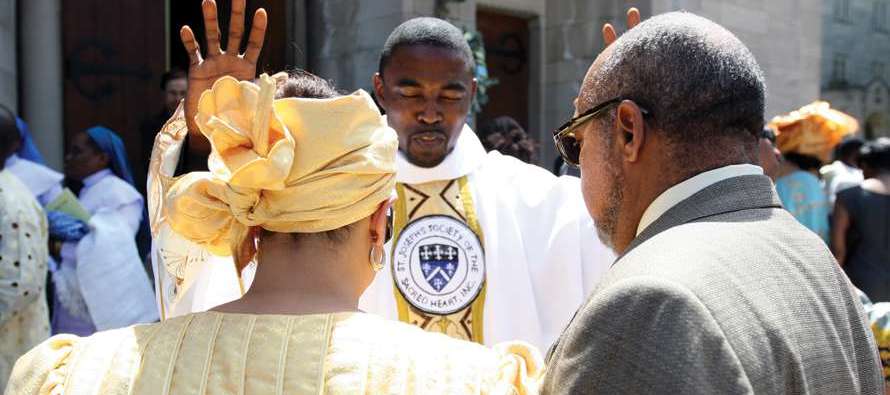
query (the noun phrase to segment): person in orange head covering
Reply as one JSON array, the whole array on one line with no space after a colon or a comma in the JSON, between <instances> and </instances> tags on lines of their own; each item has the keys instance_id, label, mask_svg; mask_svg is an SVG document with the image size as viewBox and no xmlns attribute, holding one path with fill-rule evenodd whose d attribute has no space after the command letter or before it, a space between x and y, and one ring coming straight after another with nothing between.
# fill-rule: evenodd
<instances>
[{"instance_id":1,"label":"person in orange head covering","mask_svg":"<svg viewBox=\"0 0 890 395\"><path fill-rule=\"evenodd\" d=\"M829 216L831 208L828 198L818 177L820 167L829 160L833 149L846 136L854 133L858 128L858 122L847 114L830 108L829 102L816 101L786 115L774 117L768 126L777 132L776 143L784 158L775 181L776 189L785 208L802 224L819 235L827 244L830 234Z\"/></svg>"}]
</instances>

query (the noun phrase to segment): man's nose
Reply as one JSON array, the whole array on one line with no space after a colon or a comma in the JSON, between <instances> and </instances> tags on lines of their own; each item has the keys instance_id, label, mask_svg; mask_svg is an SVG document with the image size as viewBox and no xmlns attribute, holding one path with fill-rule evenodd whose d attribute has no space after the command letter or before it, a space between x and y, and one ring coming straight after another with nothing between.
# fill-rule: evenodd
<instances>
[{"instance_id":1,"label":"man's nose","mask_svg":"<svg viewBox=\"0 0 890 395\"><path fill-rule=\"evenodd\" d=\"M442 119L442 115L434 101L428 101L424 106L418 117L420 122L428 124L434 124L440 122Z\"/></svg>"}]
</instances>

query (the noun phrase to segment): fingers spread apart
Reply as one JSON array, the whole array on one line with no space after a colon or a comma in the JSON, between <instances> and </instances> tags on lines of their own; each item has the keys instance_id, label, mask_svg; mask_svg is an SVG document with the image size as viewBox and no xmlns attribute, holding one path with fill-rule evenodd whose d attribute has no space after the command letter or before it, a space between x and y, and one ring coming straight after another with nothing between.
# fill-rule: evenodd
<instances>
[{"instance_id":1,"label":"fingers spread apart","mask_svg":"<svg viewBox=\"0 0 890 395\"><path fill-rule=\"evenodd\" d=\"M267 16L266 12L262 7L255 12L248 40L247 48L244 56L244 58L252 63L256 63L263 45L267 24Z\"/></svg>"},{"instance_id":2,"label":"fingers spread apart","mask_svg":"<svg viewBox=\"0 0 890 395\"><path fill-rule=\"evenodd\" d=\"M183 44L189 57L190 65L196 65L202 61L202 59L199 46L195 38L195 36L192 30L189 26L183 26L180 31L180 37Z\"/></svg>"}]
</instances>

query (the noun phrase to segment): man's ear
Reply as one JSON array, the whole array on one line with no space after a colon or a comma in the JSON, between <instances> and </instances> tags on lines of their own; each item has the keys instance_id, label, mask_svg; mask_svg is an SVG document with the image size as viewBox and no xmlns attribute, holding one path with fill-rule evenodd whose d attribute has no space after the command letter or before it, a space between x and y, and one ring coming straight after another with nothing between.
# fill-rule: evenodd
<instances>
[{"instance_id":1,"label":"man's ear","mask_svg":"<svg viewBox=\"0 0 890 395\"><path fill-rule=\"evenodd\" d=\"M623 157L627 162L634 162L638 161L643 147L646 141L646 129L643 117L642 111L637 104L629 100L625 100L619 104L617 109L616 124L618 131L617 141L620 143L620 150Z\"/></svg>"},{"instance_id":2,"label":"man's ear","mask_svg":"<svg viewBox=\"0 0 890 395\"><path fill-rule=\"evenodd\" d=\"M386 101L384 91L384 84L382 76L379 72L372 75L372 82L374 93L375 98L381 107L386 108Z\"/></svg>"}]
</instances>

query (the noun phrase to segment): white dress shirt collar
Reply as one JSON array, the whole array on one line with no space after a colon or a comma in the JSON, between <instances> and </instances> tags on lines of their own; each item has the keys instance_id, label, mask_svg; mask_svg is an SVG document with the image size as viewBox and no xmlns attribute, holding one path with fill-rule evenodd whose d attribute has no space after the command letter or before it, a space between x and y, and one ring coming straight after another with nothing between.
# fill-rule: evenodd
<instances>
[{"instance_id":1,"label":"white dress shirt collar","mask_svg":"<svg viewBox=\"0 0 890 395\"><path fill-rule=\"evenodd\" d=\"M665 191L654 200L644 212L637 229L636 235L640 234L650 225L674 206L698 192L716 183L730 178L747 175L760 175L764 174L762 168L756 165L744 164L731 165L704 172L673 186Z\"/></svg>"}]
</instances>

